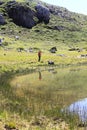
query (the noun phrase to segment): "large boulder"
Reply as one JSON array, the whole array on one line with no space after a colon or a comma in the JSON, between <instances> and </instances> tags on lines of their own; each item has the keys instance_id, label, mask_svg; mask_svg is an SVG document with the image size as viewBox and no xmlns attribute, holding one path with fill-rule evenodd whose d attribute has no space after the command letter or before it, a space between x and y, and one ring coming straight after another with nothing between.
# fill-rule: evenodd
<instances>
[{"instance_id":1,"label":"large boulder","mask_svg":"<svg viewBox=\"0 0 87 130\"><path fill-rule=\"evenodd\" d=\"M57 49L56 47L52 47L50 50L51 53L56 53Z\"/></svg>"},{"instance_id":2,"label":"large boulder","mask_svg":"<svg viewBox=\"0 0 87 130\"><path fill-rule=\"evenodd\" d=\"M2 25L6 24L5 20L2 14L0 14L0 25Z\"/></svg>"},{"instance_id":3,"label":"large boulder","mask_svg":"<svg viewBox=\"0 0 87 130\"><path fill-rule=\"evenodd\" d=\"M23 27L30 28L31 28L37 24L41 22L45 22L43 23L47 24L49 23L50 15L49 9L46 7L41 5L37 5L36 4L35 9L31 8L30 4L28 3L23 4L25 3L19 3L15 1L9 1L11 2L7 2L6 9L7 12L9 17L12 18L13 22L18 25Z\"/></svg>"},{"instance_id":4,"label":"large boulder","mask_svg":"<svg viewBox=\"0 0 87 130\"><path fill-rule=\"evenodd\" d=\"M39 22L43 22L43 20L45 24L48 24L50 19L50 13L48 8L44 6L40 5L36 5L38 6L35 6L35 10L37 11L36 15L37 13L37 17L39 20Z\"/></svg>"},{"instance_id":5,"label":"large boulder","mask_svg":"<svg viewBox=\"0 0 87 130\"><path fill-rule=\"evenodd\" d=\"M5 2L2 1L0 1L0 5L1 5Z\"/></svg>"},{"instance_id":6,"label":"large boulder","mask_svg":"<svg viewBox=\"0 0 87 130\"><path fill-rule=\"evenodd\" d=\"M31 28L36 25L36 23L34 19L35 16L36 18L35 13L32 9L31 11L31 7L30 9L29 7L18 3L14 1L11 2L11 1L7 3L7 11L10 18L12 18L14 23L20 26L26 27L27 28Z\"/></svg>"}]
</instances>

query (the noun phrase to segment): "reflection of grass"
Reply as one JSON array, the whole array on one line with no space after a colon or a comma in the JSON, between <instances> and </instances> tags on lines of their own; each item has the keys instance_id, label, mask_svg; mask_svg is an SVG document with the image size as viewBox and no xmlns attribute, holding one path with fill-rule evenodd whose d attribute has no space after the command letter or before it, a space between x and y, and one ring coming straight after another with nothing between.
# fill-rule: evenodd
<instances>
[{"instance_id":1,"label":"reflection of grass","mask_svg":"<svg viewBox=\"0 0 87 130\"><path fill-rule=\"evenodd\" d=\"M17 76L11 81L10 86L5 94L5 92L4 90L5 97L9 97L9 92L8 90L10 90L12 94L12 97L10 94L10 98L8 101L9 111L17 112L18 113L22 116L29 119L31 117L28 115L46 115L52 117L58 116L66 119L67 117L67 115L61 115L60 109L75 101L80 98L84 98L87 94L86 93L87 89L86 88L86 83L87 79L86 76L86 72L82 70L78 70L80 69L78 67L75 71L73 67L69 69L65 68L67 69L58 69L57 71L57 75L53 74L50 72L42 72L42 80L39 80L39 73L32 73L31 75ZM73 122L74 121L70 116L70 120ZM6 106L3 108L8 110ZM84 85L84 86L82 85L83 83Z\"/></svg>"}]
</instances>

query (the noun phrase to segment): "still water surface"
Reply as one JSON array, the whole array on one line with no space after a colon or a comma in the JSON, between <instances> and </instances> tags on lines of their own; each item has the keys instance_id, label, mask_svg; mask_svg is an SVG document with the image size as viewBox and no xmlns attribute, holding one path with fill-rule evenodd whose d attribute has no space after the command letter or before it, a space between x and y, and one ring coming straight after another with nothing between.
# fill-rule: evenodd
<instances>
[{"instance_id":1,"label":"still water surface","mask_svg":"<svg viewBox=\"0 0 87 130\"><path fill-rule=\"evenodd\" d=\"M41 70L40 68L34 72L29 74L16 76L14 78L10 83L14 93L15 93L16 97L21 98L23 97L26 101L27 106L29 106L33 104L35 107L40 105L40 109L36 111L38 111L42 109L44 109L43 111L50 109L52 107L53 110L55 107L59 107L60 106L62 108L68 107L67 108L70 112L74 112L78 114L82 121L83 120L87 119L87 81L87 68L86 66L82 67L84 66L81 67L62 68L56 68L50 67L44 70ZM31 101L31 104L27 104L30 103ZM84 100L79 100L82 99Z\"/></svg>"},{"instance_id":2,"label":"still water surface","mask_svg":"<svg viewBox=\"0 0 87 130\"><path fill-rule=\"evenodd\" d=\"M67 110L72 113L73 113L77 114L82 122L83 122L87 121L87 98L84 99L76 102L75 102L69 106Z\"/></svg>"}]
</instances>

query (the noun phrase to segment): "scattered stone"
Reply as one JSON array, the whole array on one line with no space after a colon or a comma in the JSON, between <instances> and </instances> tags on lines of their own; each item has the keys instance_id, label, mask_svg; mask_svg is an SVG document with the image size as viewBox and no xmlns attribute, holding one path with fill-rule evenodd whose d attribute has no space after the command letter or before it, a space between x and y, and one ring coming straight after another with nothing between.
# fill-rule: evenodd
<instances>
[{"instance_id":1,"label":"scattered stone","mask_svg":"<svg viewBox=\"0 0 87 130\"><path fill-rule=\"evenodd\" d=\"M83 128L87 127L87 123L83 122L79 123L78 127L85 127Z\"/></svg>"},{"instance_id":2,"label":"scattered stone","mask_svg":"<svg viewBox=\"0 0 87 130\"><path fill-rule=\"evenodd\" d=\"M15 40L19 40L19 36L15 36Z\"/></svg>"},{"instance_id":3,"label":"scattered stone","mask_svg":"<svg viewBox=\"0 0 87 130\"><path fill-rule=\"evenodd\" d=\"M64 57L66 57L65 54L59 54L59 56Z\"/></svg>"},{"instance_id":4,"label":"scattered stone","mask_svg":"<svg viewBox=\"0 0 87 130\"><path fill-rule=\"evenodd\" d=\"M6 22L2 14L0 14L0 25L2 25L6 24Z\"/></svg>"},{"instance_id":5,"label":"scattered stone","mask_svg":"<svg viewBox=\"0 0 87 130\"><path fill-rule=\"evenodd\" d=\"M0 38L0 45L1 47L4 40L4 38Z\"/></svg>"},{"instance_id":6,"label":"scattered stone","mask_svg":"<svg viewBox=\"0 0 87 130\"><path fill-rule=\"evenodd\" d=\"M56 47L52 47L50 50L51 53L56 53L57 49Z\"/></svg>"},{"instance_id":7,"label":"scattered stone","mask_svg":"<svg viewBox=\"0 0 87 130\"><path fill-rule=\"evenodd\" d=\"M30 47L29 50L29 52L33 52L33 48Z\"/></svg>"},{"instance_id":8,"label":"scattered stone","mask_svg":"<svg viewBox=\"0 0 87 130\"><path fill-rule=\"evenodd\" d=\"M16 51L20 52L24 51L24 48L20 47L16 49L18 50Z\"/></svg>"},{"instance_id":9,"label":"scattered stone","mask_svg":"<svg viewBox=\"0 0 87 130\"><path fill-rule=\"evenodd\" d=\"M54 28L54 30L63 31L65 29L67 29L63 26L54 26L53 30Z\"/></svg>"},{"instance_id":10,"label":"scattered stone","mask_svg":"<svg viewBox=\"0 0 87 130\"><path fill-rule=\"evenodd\" d=\"M79 51L81 49L77 48L70 48L69 51Z\"/></svg>"},{"instance_id":11,"label":"scattered stone","mask_svg":"<svg viewBox=\"0 0 87 130\"><path fill-rule=\"evenodd\" d=\"M48 65L54 65L54 62L52 61L48 61Z\"/></svg>"},{"instance_id":12,"label":"scattered stone","mask_svg":"<svg viewBox=\"0 0 87 130\"><path fill-rule=\"evenodd\" d=\"M87 54L81 54L82 59L83 58L87 58Z\"/></svg>"},{"instance_id":13,"label":"scattered stone","mask_svg":"<svg viewBox=\"0 0 87 130\"><path fill-rule=\"evenodd\" d=\"M84 50L82 48L78 50L78 52L82 52Z\"/></svg>"}]
</instances>

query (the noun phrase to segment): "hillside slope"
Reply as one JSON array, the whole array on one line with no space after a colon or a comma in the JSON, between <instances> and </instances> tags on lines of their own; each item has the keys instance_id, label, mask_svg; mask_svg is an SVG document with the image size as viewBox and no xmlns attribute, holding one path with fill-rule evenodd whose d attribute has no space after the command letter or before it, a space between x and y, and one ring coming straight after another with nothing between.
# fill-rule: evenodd
<instances>
[{"instance_id":1,"label":"hillside slope","mask_svg":"<svg viewBox=\"0 0 87 130\"><path fill-rule=\"evenodd\" d=\"M25 27L24 29L22 26L17 26L11 18L10 19L5 9L6 7L6 3L0 5L0 15L1 13L3 14L5 19L6 19L7 24L3 25L0 26L0 33L1 37L7 37L6 42L8 42L7 46L14 47L12 48L16 48L19 46L25 47L25 43L26 41L26 46L31 46L32 43L32 46L37 47L47 48L51 46L56 46L59 48L65 48L76 47L78 46L82 48L87 48L87 43L86 45L87 39L87 16L83 15L68 11L66 8L59 7L51 5L41 2L37 0L32 0L34 1L28 0L27 2L23 0L17 0L18 3L22 2L22 5L26 6L32 10L33 11L35 11L35 7L38 3L45 7L49 9L50 13L50 19L48 24L44 24L44 22L43 21L37 24L31 29ZM18 43L15 45L11 44L14 39L15 41L15 36L17 36L19 37L19 41L15 42ZM9 42L9 38L10 36L10 40ZM36 20L37 22L37 19Z\"/></svg>"}]
</instances>

